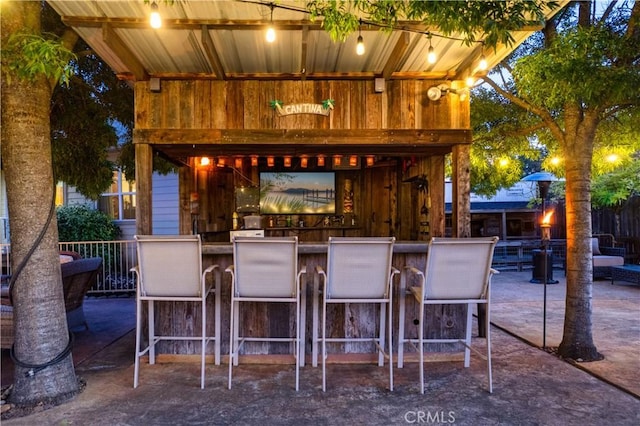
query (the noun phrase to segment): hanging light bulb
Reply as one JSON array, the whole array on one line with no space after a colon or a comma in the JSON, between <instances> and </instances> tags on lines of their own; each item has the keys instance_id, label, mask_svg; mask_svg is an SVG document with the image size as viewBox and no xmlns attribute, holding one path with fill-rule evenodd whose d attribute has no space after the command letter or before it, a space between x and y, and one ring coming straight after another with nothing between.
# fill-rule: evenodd
<instances>
[{"instance_id":1,"label":"hanging light bulb","mask_svg":"<svg viewBox=\"0 0 640 426\"><path fill-rule=\"evenodd\" d=\"M428 34L429 44L427 59L428 63L432 64L436 63L437 59L437 56L431 42L432 37L431 34Z\"/></svg>"},{"instance_id":2,"label":"hanging light bulb","mask_svg":"<svg viewBox=\"0 0 640 426\"><path fill-rule=\"evenodd\" d=\"M151 5L150 22L150 26L155 29L161 28L162 24L162 20L160 15L158 11L158 6L154 0Z\"/></svg>"},{"instance_id":3,"label":"hanging light bulb","mask_svg":"<svg viewBox=\"0 0 640 426\"><path fill-rule=\"evenodd\" d=\"M266 37L266 41L269 43L273 43L276 39L276 35L275 30L273 27L273 11L274 5L272 4L270 5L271 9L271 13L270 24L268 28L267 27Z\"/></svg>"},{"instance_id":4,"label":"hanging light bulb","mask_svg":"<svg viewBox=\"0 0 640 426\"><path fill-rule=\"evenodd\" d=\"M357 40L356 51L357 55L361 56L364 55L365 51L365 47L363 42L363 38L361 34L361 28L362 22L360 19L359 34Z\"/></svg>"}]
</instances>

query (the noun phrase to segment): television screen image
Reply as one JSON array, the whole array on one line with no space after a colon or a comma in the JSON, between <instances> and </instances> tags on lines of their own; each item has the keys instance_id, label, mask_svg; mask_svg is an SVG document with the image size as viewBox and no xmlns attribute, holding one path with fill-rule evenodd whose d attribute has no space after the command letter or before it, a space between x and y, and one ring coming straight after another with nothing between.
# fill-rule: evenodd
<instances>
[{"instance_id":1,"label":"television screen image","mask_svg":"<svg viewBox=\"0 0 640 426\"><path fill-rule=\"evenodd\" d=\"M335 173L331 172L261 172L260 177L260 214L335 214L336 206Z\"/></svg>"}]
</instances>

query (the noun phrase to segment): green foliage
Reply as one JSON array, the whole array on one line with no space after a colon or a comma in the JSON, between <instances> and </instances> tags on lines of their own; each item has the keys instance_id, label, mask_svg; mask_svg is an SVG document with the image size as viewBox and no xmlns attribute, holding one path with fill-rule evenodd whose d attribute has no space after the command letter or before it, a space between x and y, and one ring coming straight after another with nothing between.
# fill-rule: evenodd
<instances>
[{"instance_id":1,"label":"green foliage","mask_svg":"<svg viewBox=\"0 0 640 426\"><path fill-rule=\"evenodd\" d=\"M114 224L111 218L102 212L95 210L83 205L74 205L70 206L60 207L56 210L58 226L59 240L63 242L88 241L107 241L116 240L120 234L120 230L118 226Z\"/></svg>"},{"instance_id":2,"label":"green foliage","mask_svg":"<svg viewBox=\"0 0 640 426\"><path fill-rule=\"evenodd\" d=\"M498 1L435 1L413 0L404 1L390 0L315 0L306 2L306 8L311 14L313 20L321 15L324 19L322 24L333 40L344 41L348 35L358 29L359 17L363 16L364 22L376 24L387 31L398 25L399 20L407 20L420 21L428 27L437 27L439 32L445 36L461 33L465 44L470 44L482 39L488 47L496 47L500 42L510 46L514 40L510 32L531 25L541 25L544 21L544 12L548 9L557 7L557 3L537 0L533 1L504 2Z\"/></svg>"},{"instance_id":3,"label":"green foliage","mask_svg":"<svg viewBox=\"0 0 640 426\"><path fill-rule=\"evenodd\" d=\"M53 34L44 33L39 35L21 31L10 36L7 45L2 48L2 64L21 79L32 81L41 75L67 85L73 72L70 66L70 61L75 58L74 54L63 46ZM7 72L7 76L12 74Z\"/></svg>"},{"instance_id":4,"label":"green foliage","mask_svg":"<svg viewBox=\"0 0 640 426\"><path fill-rule=\"evenodd\" d=\"M593 181L592 186L592 203L596 208L601 207L621 207L625 201L634 195L640 195L640 161L637 159L628 163L623 167L611 172L600 176Z\"/></svg>"},{"instance_id":5,"label":"green foliage","mask_svg":"<svg viewBox=\"0 0 640 426\"><path fill-rule=\"evenodd\" d=\"M519 59L514 68L514 76L520 96L534 105L553 111L561 110L566 103L579 104L586 108L595 108L640 100L640 74L637 67L630 66L626 59L635 55L639 46L636 41L614 31L606 26L574 27L554 39L548 48Z\"/></svg>"},{"instance_id":6,"label":"green foliage","mask_svg":"<svg viewBox=\"0 0 640 426\"><path fill-rule=\"evenodd\" d=\"M123 82L118 80L116 76L105 63L92 53L83 42L79 41L75 49L86 53L79 55L73 63L75 74L68 86L57 86L52 96L51 118L52 130L52 146L55 178L73 186L88 198L95 199L110 186L115 165L108 158L108 149L117 146L119 141L127 141L131 139L131 130L133 126L133 91ZM121 135L116 134L115 122L122 131Z\"/></svg>"}]
</instances>

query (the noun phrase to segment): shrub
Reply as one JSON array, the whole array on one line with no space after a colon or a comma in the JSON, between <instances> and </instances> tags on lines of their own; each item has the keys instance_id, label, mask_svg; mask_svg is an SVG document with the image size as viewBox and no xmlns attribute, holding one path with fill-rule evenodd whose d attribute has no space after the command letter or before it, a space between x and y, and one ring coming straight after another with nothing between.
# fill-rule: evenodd
<instances>
[{"instance_id":1,"label":"shrub","mask_svg":"<svg viewBox=\"0 0 640 426\"><path fill-rule=\"evenodd\" d=\"M117 239L120 234L120 229L109 216L97 210L92 209L85 205L71 205L57 208L57 219L58 225L59 241L63 242L82 241L108 241Z\"/></svg>"}]
</instances>

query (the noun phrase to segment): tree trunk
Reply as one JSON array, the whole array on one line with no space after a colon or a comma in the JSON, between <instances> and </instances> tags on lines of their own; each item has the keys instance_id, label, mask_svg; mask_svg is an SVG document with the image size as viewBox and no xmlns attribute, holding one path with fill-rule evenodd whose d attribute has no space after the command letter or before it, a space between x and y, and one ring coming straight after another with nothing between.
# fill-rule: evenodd
<instances>
[{"instance_id":1,"label":"tree trunk","mask_svg":"<svg viewBox=\"0 0 640 426\"><path fill-rule=\"evenodd\" d=\"M76 394L78 387L70 351L66 351L69 345L58 251L58 237L55 211L50 218L54 197L54 186L52 168L49 115L51 88L45 77L41 76L33 81L24 81L2 68L2 158L6 181L11 233L12 269L15 275L21 262L27 258L25 266L15 281L12 294L13 300L15 336L14 351L16 360L14 388L10 397L11 402L25 406L43 402L58 403ZM2 45L6 47L8 37L21 29L40 35L40 2L2 2ZM40 370L33 365L46 366ZM58 362L51 362L59 356Z\"/></svg>"},{"instance_id":2,"label":"tree trunk","mask_svg":"<svg viewBox=\"0 0 640 426\"><path fill-rule=\"evenodd\" d=\"M591 206L590 187L593 144L597 120L597 114L586 114L576 106L565 107L566 123L564 145L564 153L566 173L566 221L567 243L567 288L563 337L558 350L559 355L571 359L586 361L602 359L594 344L592 334L592 251L590 241L592 232L591 225Z\"/></svg>"}]
</instances>

